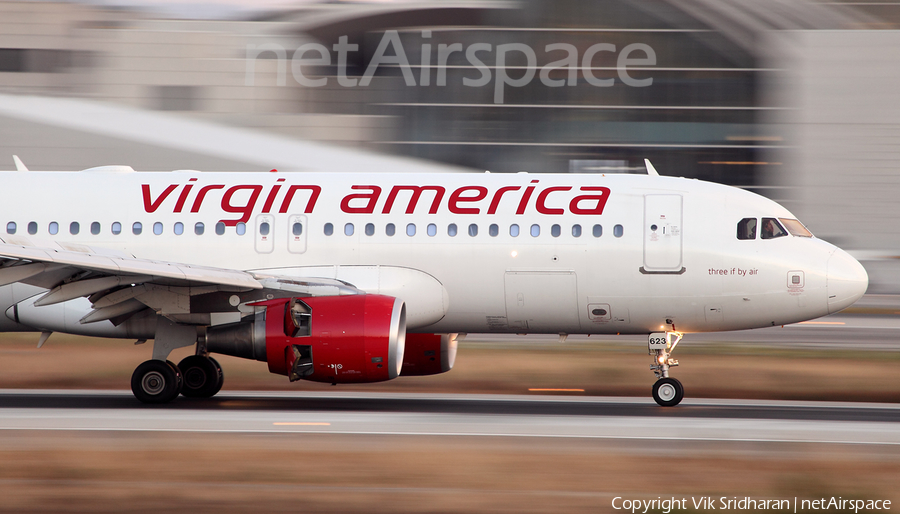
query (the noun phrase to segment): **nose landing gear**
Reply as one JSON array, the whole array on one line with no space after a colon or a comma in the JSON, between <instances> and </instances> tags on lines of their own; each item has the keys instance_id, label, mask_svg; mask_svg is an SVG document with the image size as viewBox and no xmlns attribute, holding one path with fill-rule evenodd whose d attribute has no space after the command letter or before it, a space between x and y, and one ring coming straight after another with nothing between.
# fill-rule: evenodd
<instances>
[{"instance_id":1,"label":"nose landing gear","mask_svg":"<svg viewBox=\"0 0 900 514\"><path fill-rule=\"evenodd\" d=\"M652 391L653 398L659 406L670 407L679 404L684 396L684 390L682 384L677 379L669 377L669 368L679 365L677 360L672 359L671 355L678 343L683 338L683 333L677 332L651 333L648 342L649 354L655 357L650 367L658 379L654 385Z\"/></svg>"}]
</instances>

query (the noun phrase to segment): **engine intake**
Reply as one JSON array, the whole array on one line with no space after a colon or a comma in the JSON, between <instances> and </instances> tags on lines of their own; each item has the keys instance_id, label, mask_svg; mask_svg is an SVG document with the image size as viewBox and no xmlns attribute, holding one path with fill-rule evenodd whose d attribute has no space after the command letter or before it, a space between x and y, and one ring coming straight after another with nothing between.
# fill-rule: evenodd
<instances>
[{"instance_id":1,"label":"engine intake","mask_svg":"<svg viewBox=\"0 0 900 514\"><path fill-rule=\"evenodd\" d=\"M390 380L400 375L404 360L406 329L405 303L399 299L381 295L353 295L344 296L278 299L252 304L266 309L250 321L211 327L207 330L206 343L207 351L267 362L270 372L288 376L292 381L301 379L333 383L358 383Z\"/></svg>"}]
</instances>

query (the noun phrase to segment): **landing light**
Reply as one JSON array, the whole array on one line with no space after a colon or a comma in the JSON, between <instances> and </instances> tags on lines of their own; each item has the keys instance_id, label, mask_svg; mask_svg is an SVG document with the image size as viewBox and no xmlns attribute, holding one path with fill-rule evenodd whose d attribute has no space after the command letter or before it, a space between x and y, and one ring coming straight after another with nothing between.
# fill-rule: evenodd
<instances>
[{"instance_id":1,"label":"landing light","mask_svg":"<svg viewBox=\"0 0 900 514\"><path fill-rule=\"evenodd\" d=\"M517 257L518 253L517 251L513 250L511 253L511 255L513 258Z\"/></svg>"}]
</instances>

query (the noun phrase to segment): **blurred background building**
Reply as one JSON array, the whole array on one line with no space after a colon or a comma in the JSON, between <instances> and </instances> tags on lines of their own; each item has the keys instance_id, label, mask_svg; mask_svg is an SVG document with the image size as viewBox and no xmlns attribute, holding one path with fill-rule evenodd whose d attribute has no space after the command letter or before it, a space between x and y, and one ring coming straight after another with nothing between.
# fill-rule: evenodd
<instances>
[{"instance_id":1,"label":"blurred background building","mask_svg":"<svg viewBox=\"0 0 900 514\"><path fill-rule=\"evenodd\" d=\"M129 164L137 169L268 170L490 170L494 172L643 172L643 158L650 158L661 173L709 180L754 190L788 206L819 236L853 251L871 272L870 292L900 292L900 231L890 229L900 210L900 52L900 4L891 1L725 0L555 0L485 1L295 2L269 9L236 0L183 5L160 0L109 2L0 2L0 156L17 154L33 169L80 169L102 164ZM508 49L503 67L497 65L501 45ZM569 54L574 49L576 61L560 64ZM509 84L497 86L501 71ZM9 156L0 165L13 170ZM410 66L397 57L400 47Z\"/></svg>"}]
</instances>

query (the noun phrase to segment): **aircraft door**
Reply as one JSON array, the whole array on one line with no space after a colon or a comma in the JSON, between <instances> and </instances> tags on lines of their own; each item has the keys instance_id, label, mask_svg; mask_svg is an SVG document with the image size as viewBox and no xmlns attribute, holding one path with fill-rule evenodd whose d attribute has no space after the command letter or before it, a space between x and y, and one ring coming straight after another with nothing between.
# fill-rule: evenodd
<instances>
[{"instance_id":1,"label":"aircraft door","mask_svg":"<svg viewBox=\"0 0 900 514\"><path fill-rule=\"evenodd\" d=\"M304 253L307 248L306 236L307 230L307 217L303 215L291 215L288 219L287 233L288 239L288 250L292 253Z\"/></svg>"},{"instance_id":2,"label":"aircraft door","mask_svg":"<svg viewBox=\"0 0 900 514\"><path fill-rule=\"evenodd\" d=\"M274 216L264 214L257 216L255 226L256 226L255 235L255 248L258 253L271 253L274 249Z\"/></svg>"},{"instance_id":3,"label":"aircraft door","mask_svg":"<svg viewBox=\"0 0 900 514\"><path fill-rule=\"evenodd\" d=\"M643 266L640 270L644 273L656 273L679 274L684 272L682 254L682 196L677 194L653 194L645 196Z\"/></svg>"}]
</instances>

